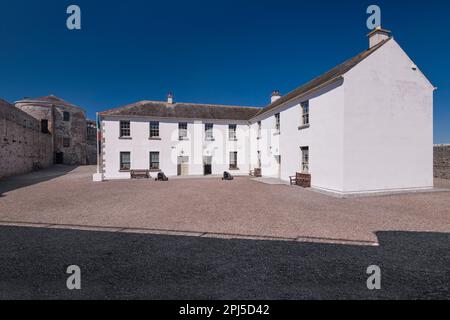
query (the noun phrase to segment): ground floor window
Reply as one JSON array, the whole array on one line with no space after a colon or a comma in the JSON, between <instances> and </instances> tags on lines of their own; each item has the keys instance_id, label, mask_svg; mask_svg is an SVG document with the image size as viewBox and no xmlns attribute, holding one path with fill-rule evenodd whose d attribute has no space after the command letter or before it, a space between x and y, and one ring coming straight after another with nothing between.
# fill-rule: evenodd
<instances>
[{"instance_id":1,"label":"ground floor window","mask_svg":"<svg viewBox=\"0 0 450 320\"><path fill-rule=\"evenodd\" d=\"M120 152L120 170L125 171L130 170L131 168L131 153L129 152Z\"/></svg>"},{"instance_id":2,"label":"ground floor window","mask_svg":"<svg viewBox=\"0 0 450 320\"><path fill-rule=\"evenodd\" d=\"M150 152L150 170L159 170L160 168L159 156L159 152Z\"/></svg>"},{"instance_id":3,"label":"ground floor window","mask_svg":"<svg viewBox=\"0 0 450 320\"><path fill-rule=\"evenodd\" d=\"M230 161L229 168L230 170L234 170L238 169L237 162L237 152L230 152Z\"/></svg>"},{"instance_id":4,"label":"ground floor window","mask_svg":"<svg viewBox=\"0 0 450 320\"><path fill-rule=\"evenodd\" d=\"M301 165L302 173L309 173L309 147L301 147L301 154L302 160Z\"/></svg>"}]
</instances>

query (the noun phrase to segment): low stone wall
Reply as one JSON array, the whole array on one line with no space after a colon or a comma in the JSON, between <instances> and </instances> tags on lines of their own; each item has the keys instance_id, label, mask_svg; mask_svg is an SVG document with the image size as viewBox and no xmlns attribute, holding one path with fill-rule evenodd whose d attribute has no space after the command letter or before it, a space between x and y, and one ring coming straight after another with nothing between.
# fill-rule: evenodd
<instances>
[{"instance_id":1,"label":"low stone wall","mask_svg":"<svg viewBox=\"0 0 450 320\"><path fill-rule=\"evenodd\" d=\"M41 133L40 122L36 119L3 100L0 100L0 179L5 177L28 172L36 169L48 167L53 164L53 155L52 138L50 134Z\"/></svg>"},{"instance_id":2,"label":"low stone wall","mask_svg":"<svg viewBox=\"0 0 450 320\"><path fill-rule=\"evenodd\" d=\"M434 148L434 177L437 178L446 179L450 179L450 145L436 145Z\"/></svg>"}]
</instances>

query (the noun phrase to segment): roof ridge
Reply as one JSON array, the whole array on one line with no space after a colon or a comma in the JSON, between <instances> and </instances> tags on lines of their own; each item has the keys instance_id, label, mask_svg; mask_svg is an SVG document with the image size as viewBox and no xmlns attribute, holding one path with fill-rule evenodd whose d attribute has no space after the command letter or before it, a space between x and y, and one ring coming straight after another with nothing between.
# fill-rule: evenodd
<instances>
[{"instance_id":1,"label":"roof ridge","mask_svg":"<svg viewBox=\"0 0 450 320\"><path fill-rule=\"evenodd\" d=\"M363 51L339 64L318 76L298 87L291 91L274 102L265 107L259 112L255 115L257 116L265 113L295 98L302 94L304 94L334 79L336 79L344 75L380 48L386 43L394 38L390 37L382 41L376 45ZM316 84L313 82L317 82Z\"/></svg>"},{"instance_id":2,"label":"roof ridge","mask_svg":"<svg viewBox=\"0 0 450 320\"><path fill-rule=\"evenodd\" d=\"M126 110L140 105L144 105L148 103L151 104L163 104L169 107L170 106L184 105L188 106L192 106L219 107L228 108L251 109L262 109L262 107L250 106L225 105L223 104L200 103L180 102L175 102L170 105L167 101L147 100L139 100L139 101L125 105L114 108L108 109L104 111L100 112L100 114L104 114L113 111Z\"/></svg>"}]
</instances>

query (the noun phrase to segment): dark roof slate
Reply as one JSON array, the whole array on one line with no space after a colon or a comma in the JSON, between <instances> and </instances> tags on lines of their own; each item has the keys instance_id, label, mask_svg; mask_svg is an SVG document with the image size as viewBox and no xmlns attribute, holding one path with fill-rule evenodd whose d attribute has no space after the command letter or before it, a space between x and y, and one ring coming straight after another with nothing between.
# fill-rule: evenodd
<instances>
[{"instance_id":1,"label":"dark roof slate","mask_svg":"<svg viewBox=\"0 0 450 320\"><path fill-rule=\"evenodd\" d=\"M175 103L171 104L166 102L154 101L142 101L115 109L110 110L100 113L101 115L118 116L140 116L164 118L198 119L225 120L248 120L254 116L259 112L260 108L236 106L230 106L207 104Z\"/></svg>"}]
</instances>

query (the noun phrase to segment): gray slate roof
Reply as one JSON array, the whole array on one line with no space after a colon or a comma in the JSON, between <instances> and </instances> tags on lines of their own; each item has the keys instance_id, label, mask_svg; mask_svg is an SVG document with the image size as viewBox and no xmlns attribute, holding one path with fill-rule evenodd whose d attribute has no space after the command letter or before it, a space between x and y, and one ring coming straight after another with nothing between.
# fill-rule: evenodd
<instances>
[{"instance_id":1,"label":"gray slate roof","mask_svg":"<svg viewBox=\"0 0 450 320\"><path fill-rule=\"evenodd\" d=\"M103 112L100 115L119 116L141 116L163 118L199 119L224 120L248 120L254 116L259 112L260 108L236 106L230 106L207 104L175 103L171 104L166 102L154 101L142 101L133 104Z\"/></svg>"},{"instance_id":2,"label":"gray slate roof","mask_svg":"<svg viewBox=\"0 0 450 320\"><path fill-rule=\"evenodd\" d=\"M263 108L235 106L229 106L206 104L199 104L179 103L169 104L165 102L155 101L143 101L110 110L100 113L101 115L124 116L142 116L166 118L199 119L232 120L249 120L257 116L272 110L290 100L314 90L319 87L341 77L381 47L392 38L388 38L377 45L364 51L316 78L285 95L273 103Z\"/></svg>"}]
</instances>

